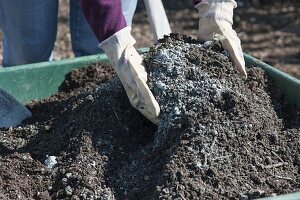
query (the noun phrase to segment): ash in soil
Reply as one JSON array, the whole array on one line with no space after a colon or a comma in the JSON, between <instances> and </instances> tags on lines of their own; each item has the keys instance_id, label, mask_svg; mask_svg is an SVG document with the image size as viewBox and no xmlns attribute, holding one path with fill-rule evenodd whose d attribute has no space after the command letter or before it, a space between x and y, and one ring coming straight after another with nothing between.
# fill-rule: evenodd
<instances>
[{"instance_id":1,"label":"ash in soil","mask_svg":"<svg viewBox=\"0 0 300 200\"><path fill-rule=\"evenodd\" d=\"M163 165L163 175L158 182L155 197L166 198L177 198L183 196L188 199L207 198L217 199L226 198L234 198L249 199L300 190L300 164L299 160L300 144L300 125L299 110L292 110L292 106L284 103L277 89L263 71L255 68L248 70L248 79L241 78L217 42L202 45L190 39L180 35L173 35L173 37L167 37L159 44L152 48L145 59L149 72L149 84L162 109L161 118L161 123L155 136L155 151L159 151L164 163L168 159Z\"/></svg>"},{"instance_id":2,"label":"ash in soil","mask_svg":"<svg viewBox=\"0 0 300 200\"><path fill-rule=\"evenodd\" d=\"M158 127L151 124L132 108L117 77L99 86L90 83L112 78L111 73L103 75L104 69L112 70L107 66L97 66L74 72L62 86L64 91L46 100L29 105L34 117L20 127L0 131L0 197L6 199L26 198L45 199L193 199L250 199L300 190L300 138L299 111L283 101L281 94L262 70L255 68L248 70L248 79L241 78L217 42L200 44L182 35L172 35L163 39L146 54L144 59L149 75L149 84L161 107L161 121ZM43 164L48 156L54 156L56 163L53 167ZM93 74L88 80L79 77L86 77L88 73Z\"/></svg>"}]
</instances>

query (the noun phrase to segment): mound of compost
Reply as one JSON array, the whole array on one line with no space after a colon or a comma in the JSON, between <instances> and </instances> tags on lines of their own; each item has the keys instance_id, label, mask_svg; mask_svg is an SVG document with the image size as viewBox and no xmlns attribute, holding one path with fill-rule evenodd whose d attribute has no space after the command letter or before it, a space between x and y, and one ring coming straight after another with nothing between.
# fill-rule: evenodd
<instances>
[{"instance_id":1,"label":"mound of compost","mask_svg":"<svg viewBox=\"0 0 300 200\"><path fill-rule=\"evenodd\" d=\"M248 69L248 79L240 76L217 41L208 42L201 44L185 36L172 34L155 45L144 56L144 62L148 72L148 83L161 108L160 123L158 127L152 124L138 112L132 108L118 78L112 78L112 68L101 64L72 72L61 86L61 92L45 100L28 105L34 116L18 128L2 129L0 133L0 198L9 199L25 199L29 198L40 199L249 199L286 193L300 190L300 111L285 102L280 92L263 70L255 68Z\"/></svg>"}]
</instances>

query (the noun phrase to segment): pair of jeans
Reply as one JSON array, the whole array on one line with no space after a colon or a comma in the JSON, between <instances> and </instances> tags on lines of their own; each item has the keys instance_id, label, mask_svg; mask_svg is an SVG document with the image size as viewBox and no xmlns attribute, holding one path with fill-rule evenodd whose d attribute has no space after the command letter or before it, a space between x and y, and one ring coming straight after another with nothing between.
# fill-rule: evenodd
<instances>
[{"instance_id":1,"label":"pair of jeans","mask_svg":"<svg viewBox=\"0 0 300 200\"><path fill-rule=\"evenodd\" d=\"M3 66L11 66L30 63L33 63L51 60L52 50L53 50L57 32L58 12L58 0L0 0L0 27L3 33ZM75 56L79 56L95 54L99 53L98 44L99 42L96 38L92 30L86 20L81 9L79 0L70 0L70 27L72 46ZM136 7L137 0L122 0L124 14L128 25L131 25L131 21Z\"/></svg>"}]
</instances>

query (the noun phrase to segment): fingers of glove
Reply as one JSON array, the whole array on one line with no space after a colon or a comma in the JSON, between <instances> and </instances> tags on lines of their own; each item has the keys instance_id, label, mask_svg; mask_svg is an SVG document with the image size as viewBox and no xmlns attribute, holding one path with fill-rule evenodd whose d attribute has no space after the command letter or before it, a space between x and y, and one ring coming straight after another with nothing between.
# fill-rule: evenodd
<instances>
[{"instance_id":1,"label":"fingers of glove","mask_svg":"<svg viewBox=\"0 0 300 200\"><path fill-rule=\"evenodd\" d=\"M155 99L148 86L146 83L147 79L147 74L143 65L141 64L142 60L141 56L137 53L135 49L125 49L124 61L118 69L118 75L126 91L128 97L133 107L140 111L143 115L154 123L158 124L158 118L160 110L159 105Z\"/></svg>"},{"instance_id":2,"label":"fingers of glove","mask_svg":"<svg viewBox=\"0 0 300 200\"><path fill-rule=\"evenodd\" d=\"M221 36L220 37L220 41L222 45L222 47L230 53L230 57L232 61L237 68L241 75L248 77L247 76L245 68L245 63L242 50L241 45L240 39L238 38L236 33L232 28L231 24L225 21L217 21L213 18L203 18L199 20L198 40L202 41L206 41L214 39L213 38L214 33L216 33Z\"/></svg>"},{"instance_id":3,"label":"fingers of glove","mask_svg":"<svg viewBox=\"0 0 300 200\"><path fill-rule=\"evenodd\" d=\"M159 121L158 114L159 116L159 106L155 99L151 102L152 106L144 106L144 105L148 103L142 102L141 102L140 98L137 94L136 90L135 90L129 85L125 83L123 86L125 90L129 100L132 106L136 109L149 120L153 123L157 125L158 125ZM146 97L146 95L144 95L142 96ZM149 105L149 103L147 104Z\"/></svg>"},{"instance_id":4,"label":"fingers of glove","mask_svg":"<svg viewBox=\"0 0 300 200\"><path fill-rule=\"evenodd\" d=\"M128 88L124 90L126 90L127 94L128 97L132 106L136 109L148 119L155 124L158 124L159 120L158 116L159 116L160 109L158 104L157 102L153 96L150 90L139 89L139 91L133 90L131 89L133 88ZM141 85L145 84L142 82L140 83L136 83L138 84L140 88L142 88ZM139 80L136 81L139 82Z\"/></svg>"},{"instance_id":5,"label":"fingers of glove","mask_svg":"<svg viewBox=\"0 0 300 200\"><path fill-rule=\"evenodd\" d=\"M247 77L247 75L245 67L245 62L241 46L241 44L240 40L237 36L234 30L230 29L222 29L222 34L223 34L221 38L221 43L224 49L228 51L230 53L230 57L232 61L237 68L241 75Z\"/></svg>"}]
</instances>

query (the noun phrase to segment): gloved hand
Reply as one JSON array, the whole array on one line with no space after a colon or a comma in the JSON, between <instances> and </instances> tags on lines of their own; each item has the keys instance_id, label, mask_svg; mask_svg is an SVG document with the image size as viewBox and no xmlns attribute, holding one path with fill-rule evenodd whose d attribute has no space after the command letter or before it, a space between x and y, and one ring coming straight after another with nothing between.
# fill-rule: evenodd
<instances>
[{"instance_id":1,"label":"gloved hand","mask_svg":"<svg viewBox=\"0 0 300 200\"><path fill-rule=\"evenodd\" d=\"M212 40L213 35L214 33L219 34L221 43L224 49L230 53L230 57L233 62L236 66L238 70L243 76L247 76L245 68L245 63L241 46L240 40L237 36L236 32L232 29L233 19L233 9L237 7L236 1L232 0L203 0L194 6L198 9L200 15L199 20L198 40L205 41Z\"/></svg>"},{"instance_id":2,"label":"gloved hand","mask_svg":"<svg viewBox=\"0 0 300 200\"><path fill-rule=\"evenodd\" d=\"M158 104L146 83L147 81L147 73L142 63L142 58L133 46L136 41L131 35L130 30L131 32L131 27L126 27L108 38L102 42L99 46L107 55L111 64L114 68L120 79L129 99L132 106L138 110L147 118L157 125L159 121L158 117L160 109Z\"/></svg>"}]
</instances>

